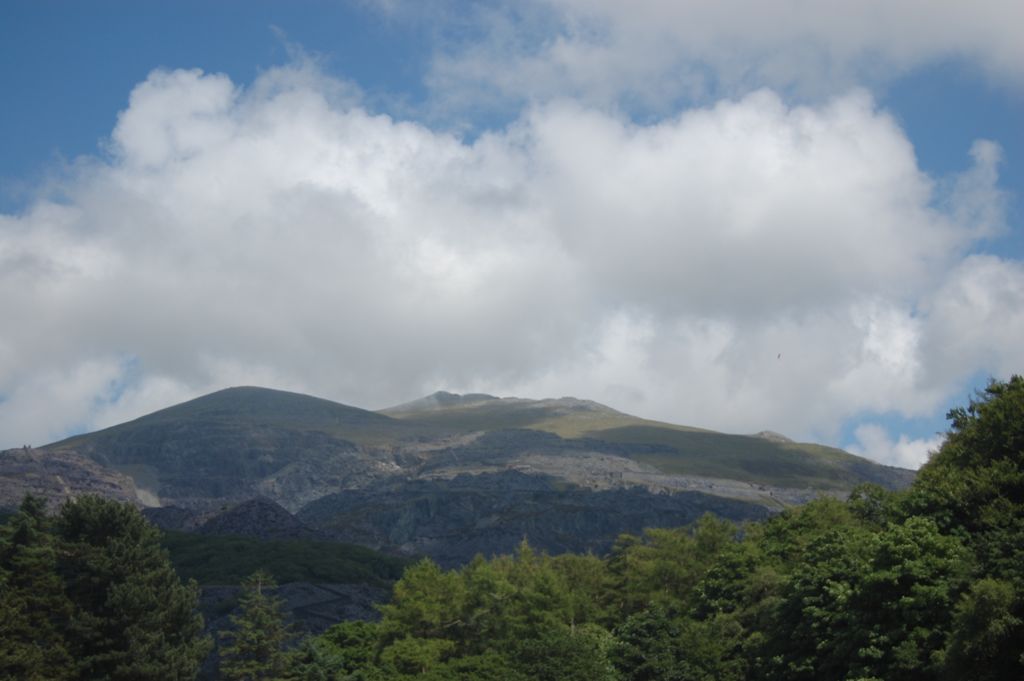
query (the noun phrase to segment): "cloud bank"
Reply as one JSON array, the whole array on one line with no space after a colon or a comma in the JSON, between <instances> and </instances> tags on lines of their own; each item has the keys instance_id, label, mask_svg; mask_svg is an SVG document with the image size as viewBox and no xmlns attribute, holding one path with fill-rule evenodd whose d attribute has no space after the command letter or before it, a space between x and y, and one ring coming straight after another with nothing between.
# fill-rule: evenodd
<instances>
[{"instance_id":1,"label":"cloud bank","mask_svg":"<svg viewBox=\"0 0 1024 681\"><path fill-rule=\"evenodd\" d=\"M677 102L738 95L766 86L812 101L840 93L858 84L883 84L924 65L947 62L969 64L993 81L1015 90L1024 86L1024 47L1017 27L1024 24L1024 4L1010 0L981 0L969 4L952 0L864 0L854 3L838 0L760 2L756 0L530 0L513 4L498 2L477 4L468 17L465 5L437 0L427 5L390 0L383 9L390 14L448 27L449 33L473 37L444 43L431 66L429 80L441 100L451 108L500 108L512 101L544 101L554 96L571 96L597 106L614 105L637 111L670 112Z\"/></svg>"},{"instance_id":2,"label":"cloud bank","mask_svg":"<svg viewBox=\"0 0 1024 681\"><path fill-rule=\"evenodd\" d=\"M762 90L643 125L573 100L555 100L529 108L513 124L470 141L365 110L351 88L302 63L267 71L248 88L197 70L156 71L136 87L112 131L106 157L81 160L61 186L43 195L21 214L0 216L0 399L0 445L41 444L78 429L108 425L226 385L257 384L299 390L366 407L385 407L440 388L540 397L575 394L649 417L737 432L774 428L795 437L834 441L844 420L860 414L928 415L978 371L1006 375L1024 361L1024 267L1016 261L971 253L1003 229L997 146L983 140L964 152L965 171L949 183L922 174L903 130L862 91L854 90L812 106L790 106L771 90ZM869 428L857 436L894 464L920 462L910 446Z\"/></svg>"}]
</instances>

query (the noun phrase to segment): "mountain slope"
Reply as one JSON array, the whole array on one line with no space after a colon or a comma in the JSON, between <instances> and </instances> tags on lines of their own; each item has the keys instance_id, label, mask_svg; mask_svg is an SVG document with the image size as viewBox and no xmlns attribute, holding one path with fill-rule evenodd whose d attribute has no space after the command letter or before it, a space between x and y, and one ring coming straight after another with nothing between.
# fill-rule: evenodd
<instances>
[{"instance_id":1,"label":"mountain slope","mask_svg":"<svg viewBox=\"0 0 1024 681\"><path fill-rule=\"evenodd\" d=\"M134 501L139 495L132 479L128 476L98 464L94 461L73 451L53 452L25 447L0 451L0 509L16 509L26 494L42 499L51 510L57 508L66 498L89 493L93 493L122 501Z\"/></svg>"},{"instance_id":2,"label":"mountain slope","mask_svg":"<svg viewBox=\"0 0 1024 681\"><path fill-rule=\"evenodd\" d=\"M414 430L407 425L382 414L303 394L258 387L247 387L228 388L166 408L123 424L85 435L70 438L48 446L52 448L71 448L81 441L107 435L120 434L158 425L179 424L187 422L217 424L239 428L270 427L299 432L316 432L355 442L376 442L402 436Z\"/></svg>"},{"instance_id":3,"label":"mountain slope","mask_svg":"<svg viewBox=\"0 0 1024 681\"><path fill-rule=\"evenodd\" d=\"M162 506L154 516L169 527L196 528L256 536L296 533L304 525L315 534L406 554L424 552L454 565L474 553L511 551L525 535L547 551L604 550L619 532L688 522L709 511L737 519L753 519L822 494L841 496L863 481L896 488L908 485L914 473L881 466L833 448L796 443L771 433L760 436L733 435L637 418L594 402L572 398L537 400L439 393L377 413L299 394L251 387L224 390L97 432L74 437L42 448L33 465L49 460L84 462L108 476L82 476L82 480L125 480L141 505ZM275 503L300 519L293 522ZM259 496L267 501L245 503Z\"/></svg>"},{"instance_id":4,"label":"mountain slope","mask_svg":"<svg viewBox=\"0 0 1024 681\"><path fill-rule=\"evenodd\" d=\"M43 448L52 452L75 451L101 464L130 475L144 495L150 495L160 503L191 507L204 506L221 499L236 501L263 494L293 510L324 493L357 484L388 472L388 466L374 456L374 450L358 443L389 441L413 434L409 425L376 413L303 395L264 388L231 388L186 402L111 428L61 441Z\"/></svg>"},{"instance_id":5,"label":"mountain slope","mask_svg":"<svg viewBox=\"0 0 1024 681\"><path fill-rule=\"evenodd\" d=\"M537 400L476 395L462 396L440 392L419 400L387 409L380 412L416 424L466 431L491 431L511 429L538 430L555 434L574 444L568 446L576 450L584 442L596 451L617 454L647 466L664 475L728 479L759 485L826 490L847 490L862 482L871 482L894 488L909 485L913 478L913 472L880 465L838 449L810 443L797 443L771 432L752 436L729 434L638 418L591 401L568 398Z\"/></svg>"},{"instance_id":6,"label":"mountain slope","mask_svg":"<svg viewBox=\"0 0 1024 681\"><path fill-rule=\"evenodd\" d=\"M441 391L418 400L382 410L378 412L424 428L435 427L463 431L485 431L526 428L547 431L565 438L578 438L594 431L619 427L653 424L686 431L700 431L700 429L650 421L623 413L596 402L569 397L539 400L509 397L501 398L483 394L459 395Z\"/></svg>"},{"instance_id":7,"label":"mountain slope","mask_svg":"<svg viewBox=\"0 0 1024 681\"><path fill-rule=\"evenodd\" d=\"M777 435L765 437L734 435L641 419L591 401L569 398L539 400L439 393L377 413L309 396L247 386L219 391L101 431L71 438L43 448L48 452L74 453L132 477L140 500L149 505L175 505L198 509L264 495L294 512L320 497L347 489L359 489L393 476L434 479L506 470L548 475L591 489L640 486L656 491L700 490L723 496L758 499L767 506L797 502L817 492L841 493L861 482L875 482L891 488L908 485L914 473L878 465L834 448L791 442Z\"/></svg>"},{"instance_id":8,"label":"mountain slope","mask_svg":"<svg viewBox=\"0 0 1024 681\"><path fill-rule=\"evenodd\" d=\"M551 554L594 552L600 554L609 550L617 537L624 533L638 534L649 527L675 527L690 524L708 512L735 521L760 520L771 512L760 504L690 491L660 495L639 487L593 490L567 484L554 477L508 471L459 476L449 479L378 482L367 488L326 496L306 506L298 515L301 521L338 540L393 551L403 555L427 555L446 568L464 564L478 554L486 556L510 553L526 537L534 548Z\"/></svg>"}]
</instances>

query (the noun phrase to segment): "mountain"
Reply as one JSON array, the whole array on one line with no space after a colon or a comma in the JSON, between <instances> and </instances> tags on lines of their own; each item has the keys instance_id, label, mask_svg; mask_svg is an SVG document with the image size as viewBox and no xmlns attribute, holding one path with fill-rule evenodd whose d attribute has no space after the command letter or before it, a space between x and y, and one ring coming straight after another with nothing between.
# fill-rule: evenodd
<instances>
[{"instance_id":1,"label":"mountain","mask_svg":"<svg viewBox=\"0 0 1024 681\"><path fill-rule=\"evenodd\" d=\"M735 435L637 418L591 401L567 397L539 400L441 392L376 413L301 394L243 386L219 391L122 424L48 445L27 465L42 470L49 461L76 461L125 484L114 485L151 509L151 518L168 527L259 537L306 532L405 554L427 553L454 564L475 552L510 551L525 535L545 550L604 550L618 533L650 526L687 523L709 510L736 519L752 519L821 494L842 496L862 481L897 489L910 483L913 472L882 466L833 448L791 441L777 434ZM82 493L87 484L68 493Z\"/></svg>"},{"instance_id":2,"label":"mountain","mask_svg":"<svg viewBox=\"0 0 1024 681\"><path fill-rule=\"evenodd\" d=\"M413 435L409 425L376 413L304 395L260 388L242 387L219 391L104 430L70 438L43 448L50 452L76 452L102 465L131 476L140 491L139 499L147 505L172 505L195 509L266 495L294 511L307 501L352 485L358 486L392 470L391 463L378 459L370 443Z\"/></svg>"}]
</instances>

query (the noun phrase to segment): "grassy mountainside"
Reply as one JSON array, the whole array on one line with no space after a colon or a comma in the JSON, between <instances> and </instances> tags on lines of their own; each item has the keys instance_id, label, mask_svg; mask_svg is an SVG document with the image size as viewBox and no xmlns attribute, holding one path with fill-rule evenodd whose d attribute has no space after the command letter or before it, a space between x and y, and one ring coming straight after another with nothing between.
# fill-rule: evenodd
<instances>
[{"instance_id":1,"label":"grassy mountainside","mask_svg":"<svg viewBox=\"0 0 1024 681\"><path fill-rule=\"evenodd\" d=\"M382 414L307 395L257 387L234 387L215 392L94 433L73 437L48 446L52 448L73 448L87 442L114 437L118 437L156 427L175 426L186 423L214 424L229 429L274 428L300 433L317 433L356 443L375 443L418 434L424 428L399 421Z\"/></svg>"},{"instance_id":2,"label":"grassy mountainside","mask_svg":"<svg viewBox=\"0 0 1024 681\"><path fill-rule=\"evenodd\" d=\"M861 482L875 482L888 487L904 487L914 478L912 472L879 465L838 449L810 443L798 443L779 438L729 434L638 418L590 401L568 398L541 400L496 397L485 395L461 396L443 392L381 412L412 423L465 431L490 431L510 429L526 429L550 432L568 440L588 440L599 450L609 450L605 443L625 445L615 453L650 466L664 474L721 478L774 486L831 490L848 489Z\"/></svg>"},{"instance_id":3,"label":"grassy mountainside","mask_svg":"<svg viewBox=\"0 0 1024 681\"><path fill-rule=\"evenodd\" d=\"M846 489L862 482L875 482L890 487L908 485L914 476L911 472L878 465L838 449L814 444L777 441L755 436L735 435L703 431L686 431L660 425L633 425L593 431L586 435L602 441L630 444L655 444L664 446L664 451L629 454L630 458L650 465L665 473L737 479L785 487L811 487L825 489Z\"/></svg>"},{"instance_id":4,"label":"grassy mountainside","mask_svg":"<svg viewBox=\"0 0 1024 681\"><path fill-rule=\"evenodd\" d=\"M442 391L412 402L382 410L381 413L425 429L432 427L460 431L486 431L516 429L531 429L547 431L565 438L579 438L597 431L621 427L651 424L683 431L704 432L700 429L650 421L626 414L592 401L568 397L538 400L517 398L500 398L484 394L458 395Z\"/></svg>"}]
</instances>

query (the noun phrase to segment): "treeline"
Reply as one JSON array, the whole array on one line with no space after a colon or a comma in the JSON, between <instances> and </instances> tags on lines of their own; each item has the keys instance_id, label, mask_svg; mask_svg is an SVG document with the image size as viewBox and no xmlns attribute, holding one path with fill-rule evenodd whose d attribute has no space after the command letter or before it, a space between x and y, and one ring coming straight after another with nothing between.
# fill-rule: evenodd
<instances>
[{"instance_id":1,"label":"treeline","mask_svg":"<svg viewBox=\"0 0 1024 681\"><path fill-rule=\"evenodd\" d=\"M738 526L709 516L690 527L621 537L608 556L538 554L524 542L514 555L475 560L458 570L445 571L426 559L407 568L377 622L345 622L300 643L288 628L270 576L259 572L246 581L234 629L223 637L220 671L226 679L564 681L718 680L871 681L1024 678L1024 379L992 384L966 407L950 411L950 435L907 492L893 493L871 486L859 487L847 502L824 498L759 523ZM7 526L0 537L0 642L0 672L9 678L188 679L208 647L193 611L196 586L180 584L156 543L156 531L127 517L135 512L107 501L69 503L52 522L29 503ZM125 528L132 540L112 541L108 525Z\"/></svg>"}]
</instances>

